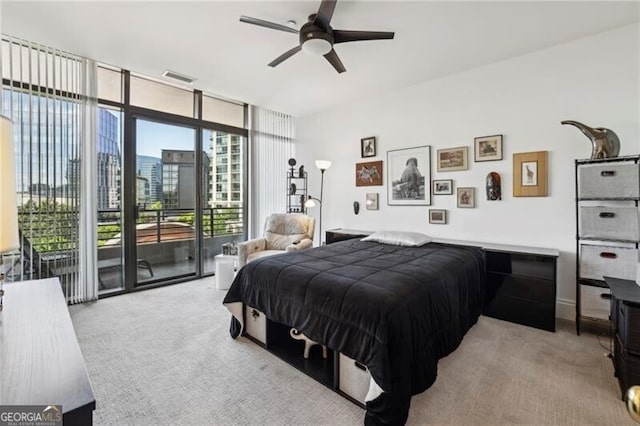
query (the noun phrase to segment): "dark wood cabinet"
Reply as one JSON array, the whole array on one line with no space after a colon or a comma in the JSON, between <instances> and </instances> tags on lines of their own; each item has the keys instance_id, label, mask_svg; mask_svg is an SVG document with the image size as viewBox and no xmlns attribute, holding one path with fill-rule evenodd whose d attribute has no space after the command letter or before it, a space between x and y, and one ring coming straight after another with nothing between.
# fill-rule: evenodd
<instances>
[{"instance_id":1,"label":"dark wood cabinet","mask_svg":"<svg viewBox=\"0 0 640 426\"><path fill-rule=\"evenodd\" d=\"M326 244L329 244L345 240L359 238L363 238L367 236L372 234L372 232L368 231L348 229L334 229L330 230L327 230L325 236L326 240Z\"/></svg>"},{"instance_id":2,"label":"dark wood cabinet","mask_svg":"<svg viewBox=\"0 0 640 426\"><path fill-rule=\"evenodd\" d=\"M555 331L556 272L557 268L557 255L550 254L546 255L533 253L508 251L499 251L485 248L486 270L486 291L484 315L549 331Z\"/></svg>"},{"instance_id":3,"label":"dark wood cabinet","mask_svg":"<svg viewBox=\"0 0 640 426\"><path fill-rule=\"evenodd\" d=\"M619 382L623 399L628 388L634 385L640 384L640 286L633 281L608 277L604 277L611 291L611 314L610 318L613 326L614 351L613 360L616 376Z\"/></svg>"}]
</instances>

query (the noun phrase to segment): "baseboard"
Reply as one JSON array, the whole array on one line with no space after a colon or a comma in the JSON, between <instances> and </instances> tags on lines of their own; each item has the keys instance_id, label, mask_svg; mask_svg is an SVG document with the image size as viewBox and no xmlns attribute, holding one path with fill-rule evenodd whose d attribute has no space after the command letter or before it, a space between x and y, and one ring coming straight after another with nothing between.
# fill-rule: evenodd
<instances>
[{"instance_id":1,"label":"baseboard","mask_svg":"<svg viewBox=\"0 0 640 426\"><path fill-rule=\"evenodd\" d=\"M558 318L570 320L575 321L576 312L575 310L576 308L575 301L563 299L556 299L556 317Z\"/></svg>"}]
</instances>

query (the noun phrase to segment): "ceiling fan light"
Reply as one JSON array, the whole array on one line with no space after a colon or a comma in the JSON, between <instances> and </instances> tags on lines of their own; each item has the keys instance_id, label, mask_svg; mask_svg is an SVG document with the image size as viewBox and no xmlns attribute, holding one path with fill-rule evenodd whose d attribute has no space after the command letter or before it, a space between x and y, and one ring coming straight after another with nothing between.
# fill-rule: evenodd
<instances>
[{"instance_id":1,"label":"ceiling fan light","mask_svg":"<svg viewBox=\"0 0 640 426\"><path fill-rule=\"evenodd\" d=\"M320 56L324 55L328 53L332 50L332 46L330 42L324 39L320 38L313 38L305 41L302 45L302 50L308 54L316 56Z\"/></svg>"}]
</instances>

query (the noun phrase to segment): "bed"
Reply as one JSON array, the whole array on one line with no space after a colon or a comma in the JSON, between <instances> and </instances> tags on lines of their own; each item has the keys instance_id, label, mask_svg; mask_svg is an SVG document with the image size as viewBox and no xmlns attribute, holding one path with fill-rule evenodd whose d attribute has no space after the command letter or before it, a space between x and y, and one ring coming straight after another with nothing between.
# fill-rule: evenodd
<instances>
[{"instance_id":1,"label":"bed","mask_svg":"<svg viewBox=\"0 0 640 426\"><path fill-rule=\"evenodd\" d=\"M366 404L365 424L402 424L406 421L412 395L426 391L436 380L438 360L455 350L466 332L477 320L482 310L484 297L485 267L482 248L430 243L415 248L369 241L348 240L312 249L268 257L249 263L239 271L224 300L224 304L233 313L231 333L234 338L242 333L242 306L247 305L262 311L270 320L296 328L309 338L364 364L371 374L372 381Z\"/></svg>"}]
</instances>

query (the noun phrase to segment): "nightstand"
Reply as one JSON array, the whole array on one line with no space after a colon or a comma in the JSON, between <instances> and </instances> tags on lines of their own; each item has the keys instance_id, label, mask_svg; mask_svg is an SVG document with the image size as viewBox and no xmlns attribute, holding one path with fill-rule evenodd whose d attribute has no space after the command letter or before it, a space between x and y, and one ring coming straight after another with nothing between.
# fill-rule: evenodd
<instances>
[{"instance_id":1,"label":"nightstand","mask_svg":"<svg viewBox=\"0 0 640 426\"><path fill-rule=\"evenodd\" d=\"M235 272L238 262L238 256L234 255L228 255L220 254L215 256L215 268L216 288L219 290L227 290L231 285L235 276Z\"/></svg>"}]
</instances>

